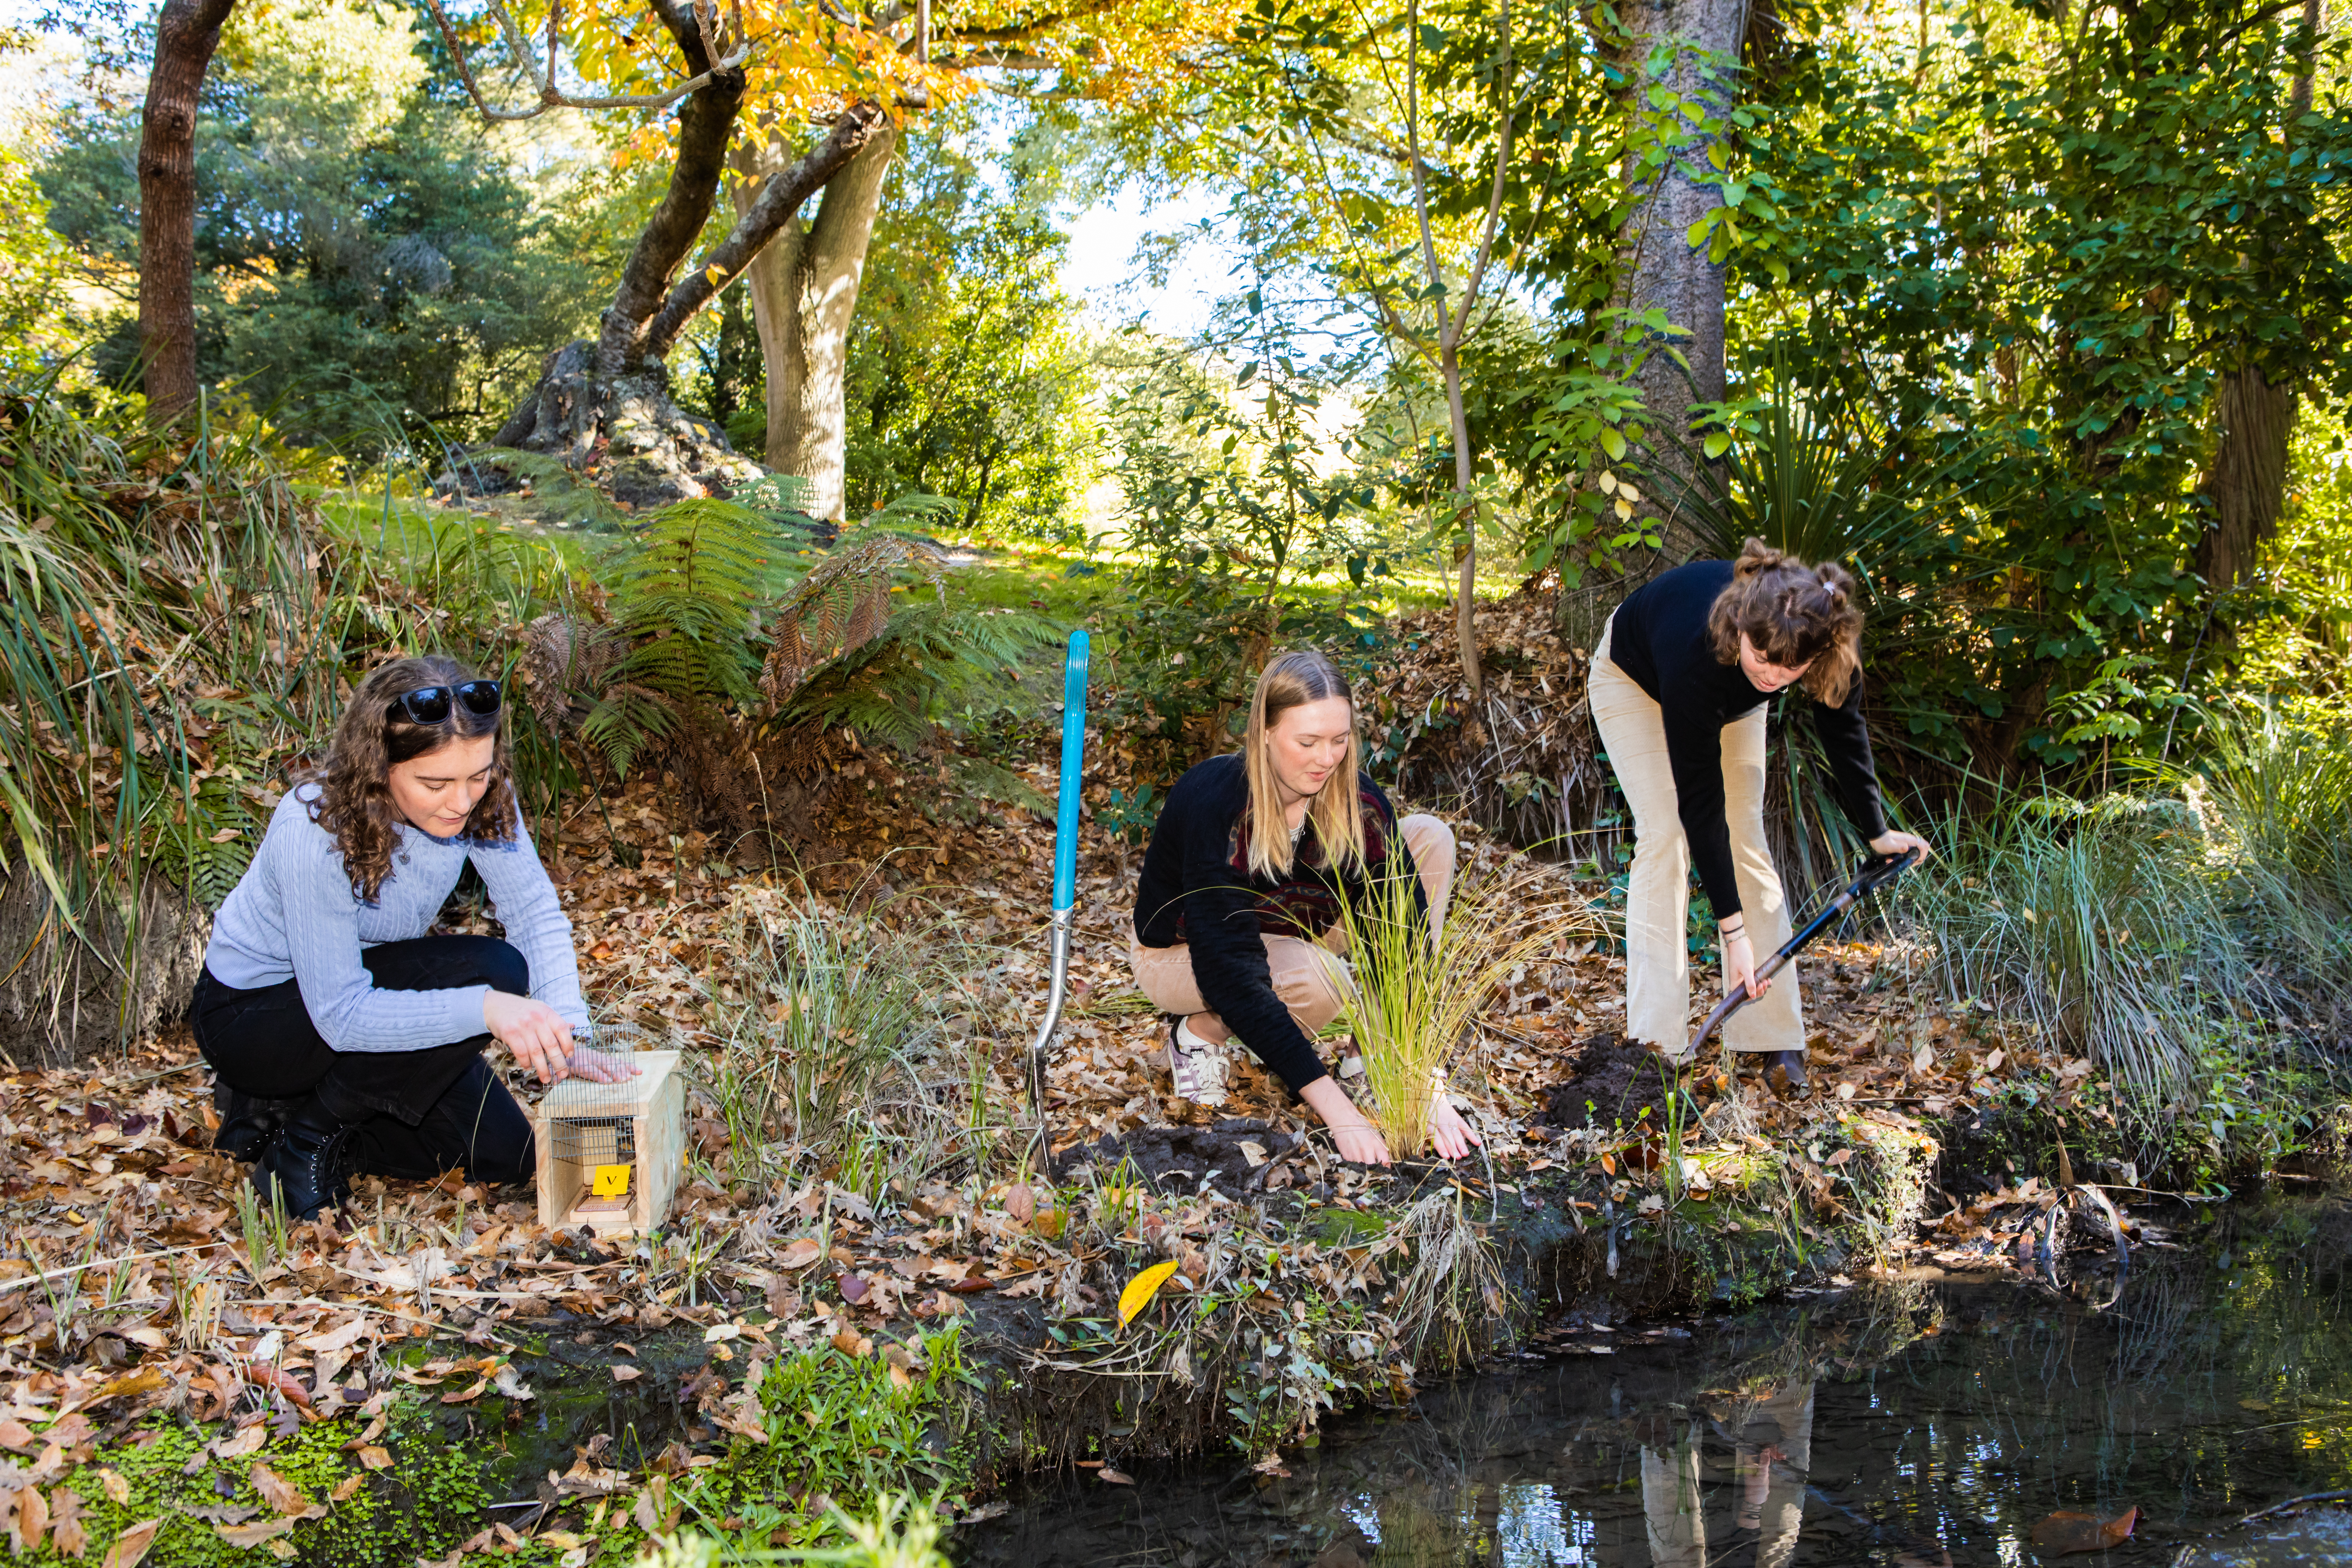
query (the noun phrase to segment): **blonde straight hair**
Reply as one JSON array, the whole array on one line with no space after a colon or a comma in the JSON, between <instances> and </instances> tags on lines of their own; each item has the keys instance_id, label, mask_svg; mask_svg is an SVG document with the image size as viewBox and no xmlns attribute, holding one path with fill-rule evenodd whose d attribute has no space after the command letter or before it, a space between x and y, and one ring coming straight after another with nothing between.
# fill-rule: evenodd
<instances>
[{"instance_id":1,"label":"blonde straight hair","mask_svg":"<svg viewBox=\"0 0 2352 1568\"><path fill-rule=\"evenodd\" d=\"M1361 870L1367 854L1359 782L1360 755L1349 685L1326 657L1312 651L1291 651L1270 658L1255 686L1244 742L1244 759L1249 788L1250 839L1246 861L1253 875L1285 876L1293 868L1293 848L1271 755L1271 729L1285 712L1302 704L1339 697L1350 704L1347 753L1311 803L1307 817L1328 867L1337 871Z\"/></svg>"}]
</instances>

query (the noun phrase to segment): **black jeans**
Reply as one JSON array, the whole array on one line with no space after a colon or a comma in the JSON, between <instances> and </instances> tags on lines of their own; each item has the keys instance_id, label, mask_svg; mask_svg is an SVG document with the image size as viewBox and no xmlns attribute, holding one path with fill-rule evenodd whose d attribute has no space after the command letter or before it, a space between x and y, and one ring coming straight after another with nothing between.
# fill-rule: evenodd
<instances>
[{"instance_id":1,"label":"black jeans","mask_svg":"<svg viewBox=\"0 0 2352 1568\"><path fill-rule=\"evenodd\" d=\"M534 1180L536 1157L530 1121L483 1058L489 1034L407 1052L338 1052L320 1037L294 981L250 990L226 986L206 970L200 975L191 1003L191 1023L199 1047L223 1083L254 1098L284 1100L316 1096L325 1111L353 1128L345 1146L348 1171L425 1180L456 1168L490 1183ZM486 984L499 992L529 995L528 963L514 946L488 937L448 935L385 943L364 950L362 960L380 990L433 990Z\"/></svg>"}]
</instances>

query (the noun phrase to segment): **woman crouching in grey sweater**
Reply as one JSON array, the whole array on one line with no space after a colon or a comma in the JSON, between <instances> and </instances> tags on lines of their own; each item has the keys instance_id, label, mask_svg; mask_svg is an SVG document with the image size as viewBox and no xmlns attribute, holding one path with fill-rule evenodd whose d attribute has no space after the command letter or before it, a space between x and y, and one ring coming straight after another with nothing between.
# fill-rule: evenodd
<instances>
[{"instance_id":1,"label":"woman crouching in grey sweater","mask_svg":"<svg viewBox=\"0 0 2352 1568\"><path fill-rule=\"evenodd\" d=\"M548 1085L572 1076L608 1083L636 1075L634 1066L576 1043L589 1032L568 920L524 830L509 773L499 681L477 679L454 660L436 657L393 660L370 674L338 722L325 768L281 799L253 863L221 908L190 1006L194 1037L216 1075L224 1118L215 1146L254 1164L257 1194L304 1219L341 1202L353 1173L425 1180L454 1169L492 1183L533 1179L536 1155L529 1120L482 1056L494 1038ZM479 873L509 938L426 934L469 860Z\"/></svg>"}]
</instances>

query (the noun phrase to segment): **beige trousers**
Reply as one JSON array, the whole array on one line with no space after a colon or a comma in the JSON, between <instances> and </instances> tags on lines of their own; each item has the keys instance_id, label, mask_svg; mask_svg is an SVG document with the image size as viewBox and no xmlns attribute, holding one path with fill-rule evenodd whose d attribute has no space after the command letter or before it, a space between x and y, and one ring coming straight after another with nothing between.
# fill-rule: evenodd
<instances>
[{"instance_id":1,"label":"beige trousers","mask_svg":"<svg viewBox=\"0 0 2352 1568\"><path fill-rule=\"evenodd\" d=\"M1759 1568L1788 1568L1799 1541L1806 1498L1814 1403L1811 1381L1790 1385L1749 1413L1744 1426L1767 1426L1779 1434L1768 1445L1742 1440L1735 1445L1729 1500L1717 1499L1718 1511L1728 1501L1731 1518L1718 1520L1719 1538L1730 1542L1746 1530L1757 1532L1755 1561ZM1641 1478L1647 1537L1654 1568L1706 1568L1709 1562L1700 1451L1695 1437L1689 1437L1670 1451L1645 1447L1641 1452Z\"/></svg>"},{"instance_id":2,"label":"beige trousers","mask_svg":"<svg viewBox=\"0 0 2352 1568\"><path fill-rule=\"evenodd\" d=\"M1633 815L1636 844L1627 889L1627 1036L1680 1056L1692 1034L1689 961L1685 939L1690 864L1659 704L1609 658L1610 634L1606 627L1590 671L1589 692L1595 725ZM1762 819L1767 744L1767 708L1761 706L1721 729L1721 758L1734 868L1752 952L1759 963L1791 934L1785 895L1767 847ZM1764 997L1735 1013L1722 1030L1728 1048L1748 1052L1802 1049L1806 1039L1794 963L1777 975Z\"/></svg>"},{"instance_id":3,"label":"beige trousers","mask_svg":"<svg viewBox=\"0 0 2352 1568\"><path fill-rule=\"evenodd\" d=\"M1317 942L1292 935L1263 935L1275 993L1310 1039L1342 1012L1347 974L1332 955L1345 950L1345 930L1335 926ZM1208 1012L1192 972L1188 943L1160 949L1145 947L1130 933L1130 963L1139 987L1160 1011L1188 1016ZM1451 830L1434 816L1414 815L1399 819L1398 831L1415 863L1428 904L1433 931L1442 931L1456 865L1456 842Z\"/></svg>"}]
</instances>

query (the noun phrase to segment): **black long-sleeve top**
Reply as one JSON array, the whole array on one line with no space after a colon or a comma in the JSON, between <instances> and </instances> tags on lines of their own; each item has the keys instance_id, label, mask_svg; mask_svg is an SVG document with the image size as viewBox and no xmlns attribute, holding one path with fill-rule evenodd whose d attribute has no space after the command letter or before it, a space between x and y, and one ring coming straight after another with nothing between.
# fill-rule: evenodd
<instances>
[{"instance_id":1,"label":"black long-sleeve top","mask_svg":"<svg viewBox=\"0 0 2352 1568\"><path fill-rule=\"evenodd\" d=\"M1380 879L1406 876L1416 909L1426 914L1426 901L1412 858L1399 837L1393 806L1368 776L1358 775L1366 840L1366 863L1360 874L1337 874L1326 863L1312 828L1298 841L1290 875L1278 878L1253 875L1248 867L1250 792L1241 757L1228 753L1190 769L1171 789L1142 862L1134 916L1139 941L1150 949L1189 943L1192 967L1202 1000L1295 1094L1328 1073L1314 1045L1275 992L1262 934L1292 935L1313 941L1339 923L1341 899L1365 912L1385 907L1381 901L1358 902Z\"/></svg>"},{"instance_id":2,"label":"black long-sleeve top","mask_svg":"<svg viewBox=\"0 0 2352 1568\"><path fill-rule=\"evenodd\" d=\"M1679 813L1695 866L1718 920L1741 909L1731 854L1721 763L1721 730L1771 697L1755 688L1737 663L1727 666L1717 661L1706 621L1715 601L1734 579L1730 563L1694 562L1662 574L1629 596L1613 614L1608 656L1661 707ZM1862 682L1857 675L1841 706L1810 703L1843 810L1867 840L1884 835L1886 825L1862 706Z\"/></svg>"}]
</instances>

